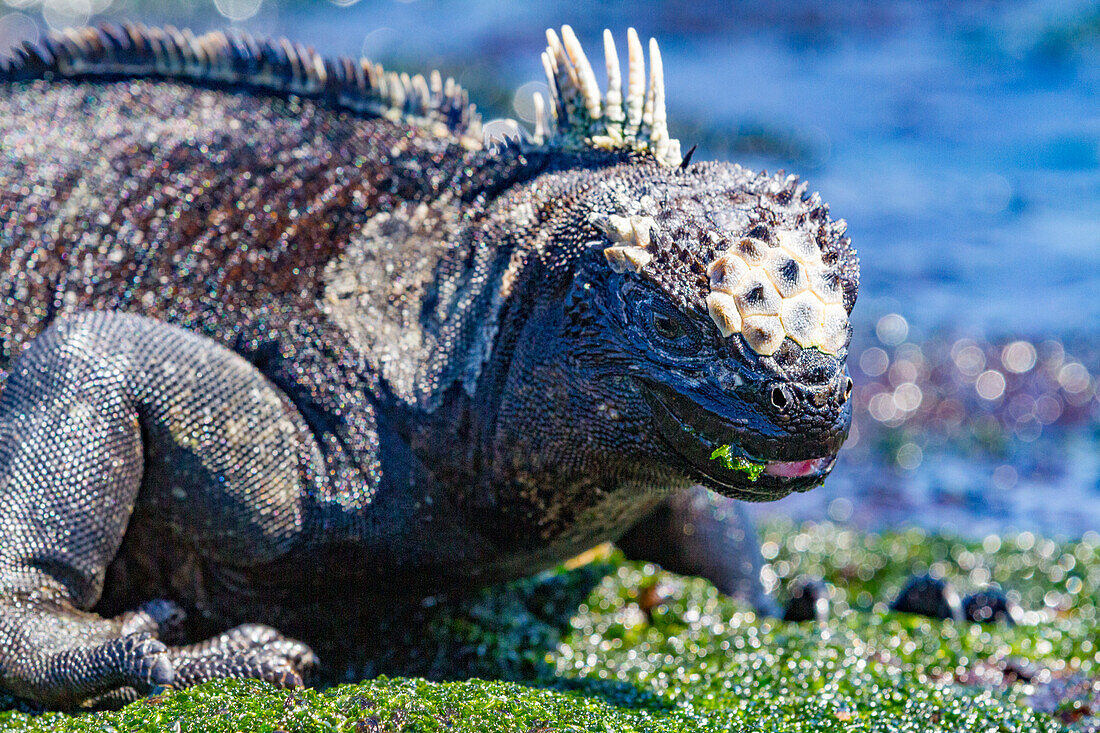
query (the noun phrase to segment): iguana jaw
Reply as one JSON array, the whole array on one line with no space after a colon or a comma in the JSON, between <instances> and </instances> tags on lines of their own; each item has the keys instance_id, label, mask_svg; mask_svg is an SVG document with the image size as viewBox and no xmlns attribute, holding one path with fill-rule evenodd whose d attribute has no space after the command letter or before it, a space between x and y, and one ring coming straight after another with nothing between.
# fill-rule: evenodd
<instances>
[{"instance_id":1,"label":"iguana jaw","mask_svg":"<svg viewBox=\"0 0 1100 733\"><path fill-rule=\"evenodd\" d=\"M674 458L690 477L721 493L749 501L768 501L778 499L794 491L807 491L822 483L835 464L836 455L835 448L807 444L807 450L817 454L797 461L780 460L775 456L764 455L761 449L751 451L747 449L748 420L722 417L682 396L671 393L668 387L641 381L642 392L653 413L655 425L663 443L670 448ZM730 461L713 460L712 455L724 446L729 446L728 457L734 461L741 459L747 463L764 465L754 480L749 472L726 466Z\"/></svg>"}]
</instances>

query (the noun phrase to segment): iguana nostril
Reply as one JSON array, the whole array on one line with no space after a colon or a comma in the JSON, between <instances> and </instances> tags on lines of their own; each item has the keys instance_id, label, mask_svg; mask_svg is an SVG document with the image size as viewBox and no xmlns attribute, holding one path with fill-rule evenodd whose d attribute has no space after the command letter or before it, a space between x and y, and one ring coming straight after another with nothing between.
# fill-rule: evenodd
<instances>
[{"instance_id":1,"label":"iguana nostril","mask_svg":"<svg viewBox=\"0 0 1100 733\"><path fill-rule=\"evenodd\" d=\"M846 381L844 391L840 401L841 405L845 404L851 396L854 387L852 379L847 377Z\"/></svg>"},{"instance_id":2,"label":"iguana nostril","mask_svg":"<svg viewBox=\"0 0 1100 733\"><path fill-rule=\"evenodd\" d=\"M783 410L785 409L790 405L792 401L783 387L780 386L776 386L771 389L770 398L771 404L778 409Z\"/></svg>"}]
</instances>

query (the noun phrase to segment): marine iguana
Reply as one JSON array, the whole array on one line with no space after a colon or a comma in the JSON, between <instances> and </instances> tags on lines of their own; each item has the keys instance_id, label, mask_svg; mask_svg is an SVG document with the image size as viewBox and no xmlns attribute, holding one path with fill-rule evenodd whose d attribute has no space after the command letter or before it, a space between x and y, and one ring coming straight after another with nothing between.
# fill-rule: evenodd
<instances>
[{"instance_id":1,"label":"marine iguana","mask_svg":"<svg viewBox=\"0 0 1100 733\"><path fill-rule=\"evenodd\" d=\"M675 571L704 574L725 593L758 593L758 557L734 498L763 502L822 482L849 428L848 319L858 288L858 262L841 221L794 176L758 174L725 162L692 162L668 132L660 51L651 40L647 83L643 47L631 29L624 77L612 37L605 32L606 92L569 27L550 33L544 60L551 94L534 132L490 146L466 94L450 79L395 74L365 60L328 59L291 42L133 26L108 26L62 32L21 50L0 71L0 686L46 706L69 708L224 676L255 677L294 686L317 660L346 651L358 620L392 597L414 598L530 574L606 540Z\"/></svg>"}]
</instances>

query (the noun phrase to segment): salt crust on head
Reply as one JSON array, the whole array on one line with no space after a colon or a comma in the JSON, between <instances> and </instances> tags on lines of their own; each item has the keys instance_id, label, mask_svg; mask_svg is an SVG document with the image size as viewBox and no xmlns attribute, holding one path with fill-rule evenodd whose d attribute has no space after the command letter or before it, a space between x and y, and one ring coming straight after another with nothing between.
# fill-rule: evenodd
<instances>
[{"instance_id":1,"label":"salt crust on head","mask_svg":"<svg viewBox=\"0 0 1100 733\"><path fill-rule=\"evenodd\" d=\"M705 300L709 315L724 338L739 333L757 354L772 356L788 336L803 348L815 348L826 354L837 355L848 340L848 315L839 278L823 260L821 248L806 229L778 228L765 240L750 236L735 236L729 241L730 232L709 232L710 242L720 252L706 267L710 290ZM612 243L602 251L614 271L641 273L654 261L662 226L651 216L659 207L651 192L640 195L621 180L602 181L599 187L599 209L588 217ZM751 231L737 226L733 231Z\"/></svg>"},{"instance_id":2,"label":"salt crust on head","mask_svg":"<svg viewBox=\"0 0 1100 733\"><path fill-rule=\"evenodd\" d=\"M825 353L836 355L847 340L848 319L839 282L822 260L820 249L806 231L778 230L776 246L748 237L738 239L707 266L711 290L706 299L709 314L724 338L740 332L751 348L759 354L768 356L774 353L787 336L804 348L816 348Z\"/></svg>"}]
</instances>

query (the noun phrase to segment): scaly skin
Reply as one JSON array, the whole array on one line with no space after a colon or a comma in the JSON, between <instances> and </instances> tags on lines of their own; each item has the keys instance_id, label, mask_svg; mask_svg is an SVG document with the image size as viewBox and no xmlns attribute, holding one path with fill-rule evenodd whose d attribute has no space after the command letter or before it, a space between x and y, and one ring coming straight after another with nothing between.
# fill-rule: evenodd
<instances>
[{"instance_id":1,"label":"scaly skin","mask_svg":"<svg viewBox=\"0 0 1100 733\"><path fill-rule=\"evenodd\" d=\"M153 50L124 47L146 31L114 29L118 66L63 38L0 75L0 578L0 687L50 707L122 702L153 687L234 675L299 685L319 656L334 666L357 645L355 631L376 606L525 575L607 540L620 540L628 554L710 577L721 590L764 604L752 531L732 498L767 500L820 484L849 428L846 349L831 355L790 341L763 357L742 336L722 337L707 311L707 265L741 235L772 246L776 231L801 231L812 237L851 309L858 278L856 258L823 204L790 181L711 162L673 167L642 152L516 144L489 151L471 142L471 112L450 107L433 120L349 109L333 64L322 87L296 96L272 81L295 65L269 48L247 58L278 61L263 83L223 83L226 74L150 72ZM656 224L645 269L612 267L600 218L624 202L645 202ZM757 481L708 459L722 443L753 461L814 466L796 476L767 471ZM83 54L103 67L72 65Z\"/></svg>"}]
</instances>

